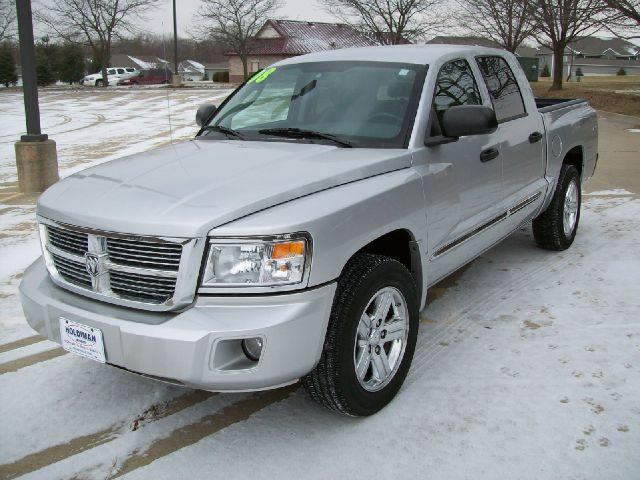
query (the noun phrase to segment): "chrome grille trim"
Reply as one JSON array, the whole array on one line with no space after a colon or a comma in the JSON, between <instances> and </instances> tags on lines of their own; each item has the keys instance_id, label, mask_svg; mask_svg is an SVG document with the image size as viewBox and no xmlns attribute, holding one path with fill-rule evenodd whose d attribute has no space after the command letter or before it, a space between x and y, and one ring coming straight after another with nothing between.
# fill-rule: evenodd
<instances>
[{"instance_id":1,"label":"chrome grille trim","mask_svg":"<svg viewBox=\"0 0 640 480\"><path fill-rule=\"evenodd\" d=\"M176 309L190 304L195 296L196 284L205 244L204 239L193 239L139 236L95 230L63 224L38 216L43 254L47 268L54 283L83 295L115 304L157 311ZM89 274L87 255L92 257L98 269L93 275Z\"/></svg>"}]
</instances>

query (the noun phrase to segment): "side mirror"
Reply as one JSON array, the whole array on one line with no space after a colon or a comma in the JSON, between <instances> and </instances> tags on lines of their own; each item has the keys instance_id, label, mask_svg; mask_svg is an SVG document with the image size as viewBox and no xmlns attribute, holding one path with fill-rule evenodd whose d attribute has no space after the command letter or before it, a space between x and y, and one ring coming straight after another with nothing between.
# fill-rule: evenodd
<instances>
[{"instance_id":1,"label":"side mirror","mask_svg":"<svg viewBox=\"0 0 640 480\"><path fill-rule=\"evenodd\" d=\"M217 106L210 104L202 104L198 109L196 115L196 122L199 127L201 127L207 123L207 122L216 111L217 110Z\"/></svg>"},{"instance_id":2,"label":"side mirror","mask_svg":"<svg viewBox=\"0 0 640 480\"><path fill-rule=\"evenodd\" d=\"M487 134L494 132L497 128L498 124L494 110L488 107L480 105L461 105L452 107L445 111L442 124L443 136L456 138L464 136Z\"/></svg>"}]
</instances>

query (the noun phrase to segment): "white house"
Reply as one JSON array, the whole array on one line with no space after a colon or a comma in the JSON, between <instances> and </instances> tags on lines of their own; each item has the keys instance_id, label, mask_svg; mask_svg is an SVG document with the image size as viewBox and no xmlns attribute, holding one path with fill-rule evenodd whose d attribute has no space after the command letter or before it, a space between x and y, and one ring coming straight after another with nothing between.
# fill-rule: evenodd
<instances>
[{"instance_id":1,"label":"white house","mask_svg":"<svg viewBox=\"0 0 640 480\"><path fill-rule=\"evenodd\" d=\"M191 60L184 60L178 64L178 72L181 77L183 81L200 81L203 79L205 72L205 66L197 61Z\"/></svg>"}]
</instances>

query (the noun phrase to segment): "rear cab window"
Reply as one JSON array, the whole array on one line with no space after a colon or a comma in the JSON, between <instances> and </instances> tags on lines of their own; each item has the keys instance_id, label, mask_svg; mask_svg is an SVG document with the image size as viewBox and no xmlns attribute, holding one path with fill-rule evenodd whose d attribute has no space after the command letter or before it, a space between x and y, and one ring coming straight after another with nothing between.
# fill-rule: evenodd
<instances>
[{"instance_id":1,"label":"rear cab window","mask_svg":"<svg viewBox=\"0 0 640 480\"><path fill-rule=\"evenodd\" d=\"M497 56L481 56L476 58L479 67L490 95L498 123L501 123L523 117L527 115L523 99L520 88L513 72L504 58Z\"/></svg>"}]
</instances>

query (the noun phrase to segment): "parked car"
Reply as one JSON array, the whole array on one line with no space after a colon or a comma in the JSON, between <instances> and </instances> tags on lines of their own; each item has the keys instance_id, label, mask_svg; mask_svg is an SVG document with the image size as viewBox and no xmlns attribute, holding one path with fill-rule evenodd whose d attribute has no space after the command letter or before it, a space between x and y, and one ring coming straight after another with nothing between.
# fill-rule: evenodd
<instances>
[{"instance_id":1,"label":"parked car","mask_svg":"<svg viewBox=\"0 0 640 480\"><path fill-rule=\"evenodd\" d=\"M92 167L56 183L38 199L37 213L43 256L27 269L20 286L25 315L31 327L71 352L164 381L215 391L246 391L278 387L301 380L312 397L328 408L350 415L370 415L384 407L397 393L410 367L428 287L463 266L531 220L536 244L547 250L564 250L572 245L579 225L582 183L593 174L597 159L597 118L586 100L536 100L515 56L505 51L474 46L415 45L336 50L286 59L256 74L218 107L202 105L196 117L201 129L194 139Z\"/></svg>"},{"instance_id":2,"label":"parked car","mask_svg":"<svg viewBox=\"0 0 640 480\"><path fill-rule=\"evenodd\" d=\"M107 69L108 79L108 85L114 85L120 80L128 78L138 75L140 73L137 69L129 67L110 67ZM103 86L103 81L102 72L99 72L86 76L79 81L82 85Z\"/></svg>"},{"instance_id":3,"label":"parked car","mask_svg":"<svg viewBox=\"0 0 640 480\"><path fill-rule=\"evenodd\" d=\"M140 71L138 75L129 78L123 79L118 82L118 85L142 85L165 84L169 83L172 74L170 70L166 69L149 69Z\"/></svg>"}]
</instances>

